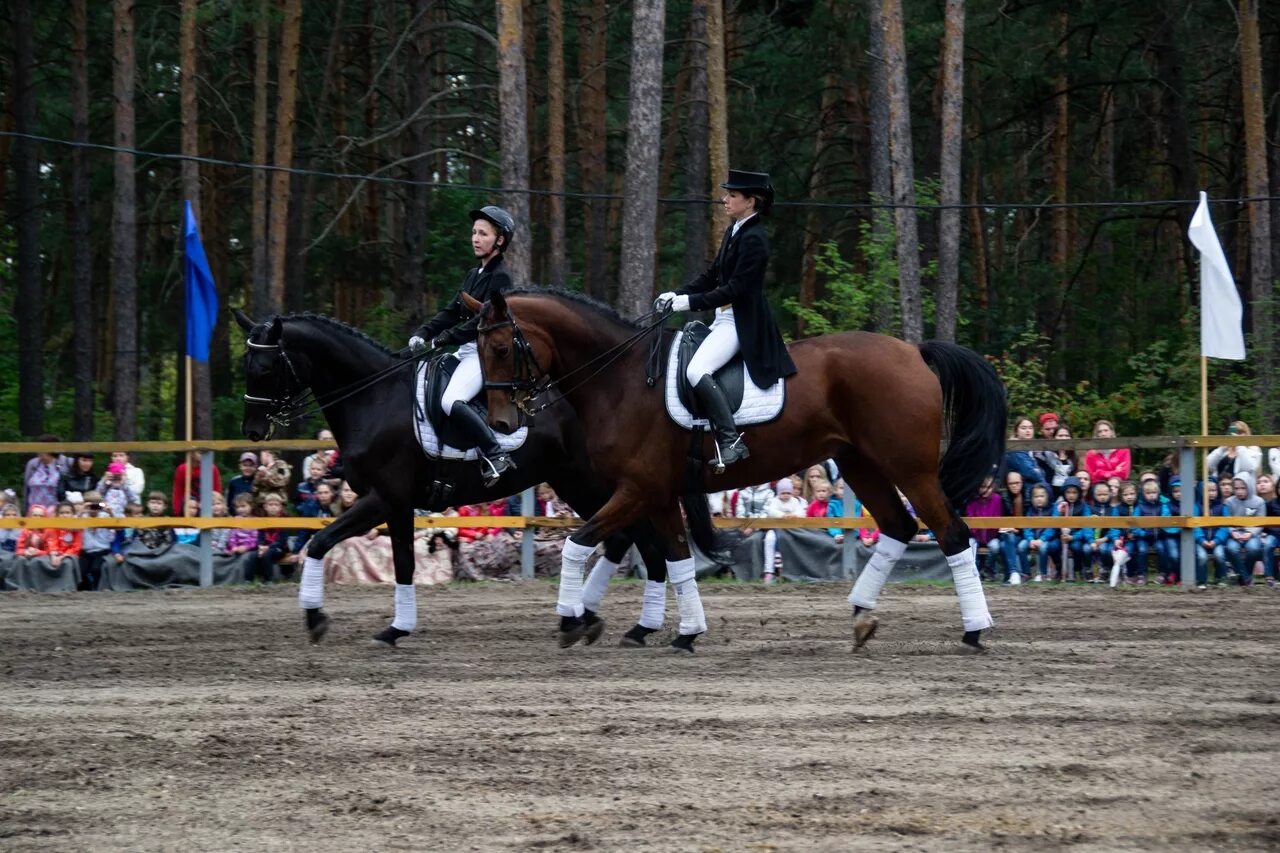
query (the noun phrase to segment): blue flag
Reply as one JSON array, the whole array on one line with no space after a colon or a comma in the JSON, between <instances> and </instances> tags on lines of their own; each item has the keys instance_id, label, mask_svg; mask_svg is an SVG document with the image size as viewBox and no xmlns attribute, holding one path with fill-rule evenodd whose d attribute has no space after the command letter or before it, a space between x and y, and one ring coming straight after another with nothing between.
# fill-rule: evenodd
<instances>
[{"instance_id":1,"label":"blue flag","mask_svg":"<svg viewBox=\"0 0 1280 853\"><path fill-rule=\"evenodd\" d=\"M186 292L187 316L187 353L194 361L205 362L209 360L210 344L217 317L218 301L216 290L199 234L198 228L190 201L185 201L184 230L184 260L183 264Z\"/></svg>"}]
</instances>

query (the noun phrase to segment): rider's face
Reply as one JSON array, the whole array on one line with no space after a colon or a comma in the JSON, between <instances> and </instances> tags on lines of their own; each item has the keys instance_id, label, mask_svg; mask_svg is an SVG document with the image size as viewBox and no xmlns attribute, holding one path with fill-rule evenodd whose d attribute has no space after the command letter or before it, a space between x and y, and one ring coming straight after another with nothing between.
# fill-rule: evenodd
<instances>
[{"instance_id":1,"label":"rider's face","mask_svg":"<svg viewBox=\"0 0 1280 853\"><path fill-rule=\"evenodd\" d=\"M756 203L754 197L748 196L739 191L733 190L728 190L723 198L723 202L726 213L730 219L737 221L755 212Z\"/></svg>"},{"instance_id":2,"label":"rider's face","mask_svg":"<svg viewBox=\"0 0 1280 853\"><path fill-rule=\"evenodd\" d=\"M475 257L486 258L496 250L498 238L497 229L492 223L482 219L477 219L473 224L471 235L471 240Z\"/></svg>"}]
</instances>

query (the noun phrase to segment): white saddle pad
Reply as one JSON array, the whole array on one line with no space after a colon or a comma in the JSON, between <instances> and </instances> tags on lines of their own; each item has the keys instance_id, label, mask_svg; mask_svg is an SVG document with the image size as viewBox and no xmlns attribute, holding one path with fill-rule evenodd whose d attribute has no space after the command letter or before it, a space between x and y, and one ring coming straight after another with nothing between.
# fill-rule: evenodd
<instances>
[{"instance_id":1,"label":"white saddle pad","mask_svg":"<svg viewBox=\"0 0 1280 853\"><path fill-rule=\"evenodd\" d=\"M742 402L734 415L735 423L738 427L772 421L781 414L785 400L785 379L780 379L768 389L762 389L755 385L744 366L744 385ZM672 420L683 428L689 430L697 429L710 431L710 423L704 418L694 417L681 401L677 388L677 381L679 370L679 350L684 331L677 331L669 351L665 389L666 408Z\"/></svg>"},{"instance_id":2,"label":"white saddle pad","mask_svg":"<svg viewBox=\"0 0 1280 853\"><path fill-rule=\"evenodd\" d=\"M426 387L428 364L424 361L417 364L413 389L413 397L415 433L422 448L428 457L467 461L476 461L479 457L478 451L474 448L464 451L442 443L426 414L423 402ZM528 426L522 426L511 434L495 433L499 446L506 452L513 452L524 444L528 434Z\"/></svg>"}]
</instances>

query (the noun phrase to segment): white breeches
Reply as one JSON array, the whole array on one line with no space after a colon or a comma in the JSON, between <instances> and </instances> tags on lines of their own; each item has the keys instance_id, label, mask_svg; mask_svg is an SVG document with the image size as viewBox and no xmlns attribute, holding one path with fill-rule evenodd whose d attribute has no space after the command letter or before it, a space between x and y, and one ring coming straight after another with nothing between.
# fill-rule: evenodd
<instances>
[{"instance_id":1,"label":"white breeches","mask_svg":"<svg viewBox=\"0 0 1280 853\"><path fill-rule=\"evenodd\" d=\"M739 341L732 309L718 311L710 327L710 333L698 348L688 364L686 375L690 385L696 385L705 376L711 375L730 361L739 351Z\"/></svg>"},{"instance_id":2,"label":"white breeches","mask_svg":"<svg viewBox=\"0 0 1280 853\"><path fill-rule=\"evenodd\" d=\"M462 345L456 353L461 362L454 372L442 396L441 402L442 410L446 416L450 415L456 402L467 403L479 393L483 386L483 376L476 344L473 342Z\"/></svg>"}]
</instances>

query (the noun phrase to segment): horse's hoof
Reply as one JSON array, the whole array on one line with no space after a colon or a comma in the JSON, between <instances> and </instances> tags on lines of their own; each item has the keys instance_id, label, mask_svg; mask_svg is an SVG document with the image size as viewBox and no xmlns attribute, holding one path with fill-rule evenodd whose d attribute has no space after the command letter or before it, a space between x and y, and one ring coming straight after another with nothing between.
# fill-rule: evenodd
<instances>
[{"instance_id":1,"label":"horse's hoof","mask_svg":"<svg viewBox=\"0 0 1280 853\"><path fill-rule=\"evenodd\" d=\"M961 651L969 654L980 654L986 652L987 648L983 645L980 639L981 631L966 631L962 638L962 642Z\"/></svg>"},{"instance_id":2,"label":"horse's hoof","mask_svg":"<svg viewBox=\"0 0 1280 853\"><path fill-rule=\"evenodd\" d=\"M680 635L669 645L676 653L695 654L694 643L696 639L701 634L692 634L690 635Z\"/></svg>"},{"instance_id":3,"label":"horse's hoof","mask_svg":"<svg viewBox=\"0 0 1280 853\"><path fill-rule=\"evenodd\" d=\"M867 642L874 637L878 626L878 618L867 611L854 617L854 629L855 649L861 648Z\"/></svg>"},{"instance_id":4,"label":"horse's hoof","mask_svg":"<svg viewBox=\"0 0 1280 853\"><path fill-rule=\"evenodd\" d=\"M557 637L559 648L564 649L572 646L582 639L586 632L588 626L584 618L574 617L562 617Z\"/></svg>"},{"instance_id":5,"label":"horse's hoof","mask_svg":"<svg viewBox=\"0 0 1280 853\"><path fill-rule=\"evenodd\" d=\"M389 625L387 628L377 634L373 638L373 644L388 648L392 648L396 647L398 639L408 636L410 632L399 629Z\"/></svg>"},{"instance_id":6,"label":"horse's hoof","mask_svg":"<svg viewBox=\"0 0 1280 853\"><path fill-rule=\"evenodd\" d=\"M319 608L305 610L306 627L311 644L319 643L327 633L330 625L330 618Z\"/></svg>"},{"instance_id":7,"label":"horse's hoof","mask_svg":"<svg viewBox=\"0 0 1280 853\"><path fill-rule=\"evenodd\" d=\"M593 612L588 610L584 614L583 618L586 626L583 636L583 641L585 645L592 645L601 637L605 629L605 621Z\"/></svg>"},{"instance_id":8,"label":"horse's hoof","mask_svg":"<svg viewBox=\"0 0 1280 853\"><path fill-rule=\"evenodd\" d=\"M636 624L624 634L620 641L619 646L627 648L642 648L647 646L646 639L648 635L656 632L656 629L650 629L641 625Z\"/></svg>"}]
</instances>

